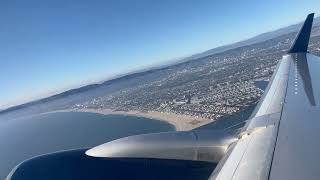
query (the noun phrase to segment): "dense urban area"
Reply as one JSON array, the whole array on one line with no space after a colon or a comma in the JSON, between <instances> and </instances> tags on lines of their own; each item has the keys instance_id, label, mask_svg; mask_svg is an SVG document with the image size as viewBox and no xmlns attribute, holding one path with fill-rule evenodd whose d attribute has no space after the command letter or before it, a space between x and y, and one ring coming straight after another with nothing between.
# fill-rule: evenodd
<instances>
[{"instance_id":1,"label":"dense urban area","mask_svg":"<svg viewBox=\"0 0 320 180\"><path fill-rule=\"evenodd\" d=\"M102 109L106 108L118 111L133 111L131 110L146 112L154 111L161 112L169 112L207 118L214 120L218 118L241 110L256 103L262 95L265 87L260 86L261 82L267 82L275 69L278 61L285 54L294 38L295 33L292 33L260 43L230 50L191 61L161 69L146 75L144 78L137 77L138 80L126 87L114 92L99 96L85 102L74 105L73 108L85 108ZM320 35L312 38L310 45L310 51L319 55L320 49Z\"/></svg>"}]
</instances>

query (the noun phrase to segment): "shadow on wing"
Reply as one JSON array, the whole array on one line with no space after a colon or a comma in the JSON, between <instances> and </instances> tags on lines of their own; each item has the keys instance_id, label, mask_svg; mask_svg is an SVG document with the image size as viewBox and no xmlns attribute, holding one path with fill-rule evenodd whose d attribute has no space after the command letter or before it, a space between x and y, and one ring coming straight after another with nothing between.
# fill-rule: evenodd
<instances>
[{"instance_id":1,"label":"shadow on wing","mask_svg":"<svg viewBox=\"0 0 320 180\"><path fill-rule=\"evenodd\" d=\"M309 69L307 58L305 53L299 53L294 55L297 56L297 60L296 62L294 61L297 67L297 70L301 78L303 84L304 90L309 102L312 106L316 106L315 99L312 84L312 82Z\"/></svg>"}]
</instances>

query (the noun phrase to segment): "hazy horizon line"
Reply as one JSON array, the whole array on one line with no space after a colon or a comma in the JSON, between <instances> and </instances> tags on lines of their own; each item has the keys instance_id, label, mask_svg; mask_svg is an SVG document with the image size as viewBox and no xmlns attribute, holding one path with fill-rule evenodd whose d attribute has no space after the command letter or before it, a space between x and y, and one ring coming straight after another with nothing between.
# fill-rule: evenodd
<instances>
[{"instance_id":1,"label":"hazy horizon line","mask_svg":"<svg viewBox=\"0 0 320 180\"><path fill-rule=\"evenodd\" d=\"M103 77L95 79L89 79L82 82L67 86L55 89L49 90L49 91L28 97L21 97L6 103L0 105L0 112L14 107L43 99L69 91L74 89L78 89L90 85L97 84L101 84L105 82L125 76L130 75L135 73L147 71L153 69L170 66L184 62L185 59L192 58L186 61L193 60L192 56L199 55L208 51L211 50L222 47L227 46L248 40L259 36L263 34L276 31L290 26L297 25L303 21L300 21L293 24L288 25L284 25L283 27L272 30L265 32L260 33L251 37L238 41L231 43L218 46L205 50L201 51L197 53L192 53L188 55L183 55L179 57L175 57L168 60L164 60L158 63L153 64L140 67L129 70L125 72L119 73L114 74L107 77ZM319 15L315 19L320 17Z\"/></svg>"}]
</instances>

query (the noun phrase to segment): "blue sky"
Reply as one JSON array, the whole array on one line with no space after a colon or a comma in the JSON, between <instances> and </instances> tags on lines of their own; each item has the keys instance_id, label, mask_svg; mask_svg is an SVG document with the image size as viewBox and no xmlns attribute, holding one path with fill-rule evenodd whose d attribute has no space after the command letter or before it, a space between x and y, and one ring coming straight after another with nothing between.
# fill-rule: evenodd
<instances>
[{"instance_id":1,"label":"blue sky","mask_svg":"<svg viewBox=\"0 0 320 180\"><path fill-rule=\"evenodd\" d=\"M272 30L304 20L305 16L311 12L320 13L320 0L286 0L282 1L272 0L267 1L253 0L226 0L220 1L208 0L72 0L0 0L0 109L11 105L47 95L84 84L101 80L117 74L126 72L196 53L219 46L232 43L241 40Z\"/></svg>"}]
</instances>

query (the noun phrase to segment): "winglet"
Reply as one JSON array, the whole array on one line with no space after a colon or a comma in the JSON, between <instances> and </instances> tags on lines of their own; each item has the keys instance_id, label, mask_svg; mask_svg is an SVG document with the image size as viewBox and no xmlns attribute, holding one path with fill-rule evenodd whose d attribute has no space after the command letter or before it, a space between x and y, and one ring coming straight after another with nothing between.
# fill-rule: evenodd
<instances>
[{"instance_id":1,"label":"winglet","mask_svg":"<svg viewBox=\"0 0 320 180\"><path fill-rule=\"evenodd\" d=\"M288 52L289 53L298 53L307 52L309 41L312 25L313 21L314 13L312 13L308 15L303 25L295 39L295 40L290 49Z\"/></svg>"}]
</instances>

